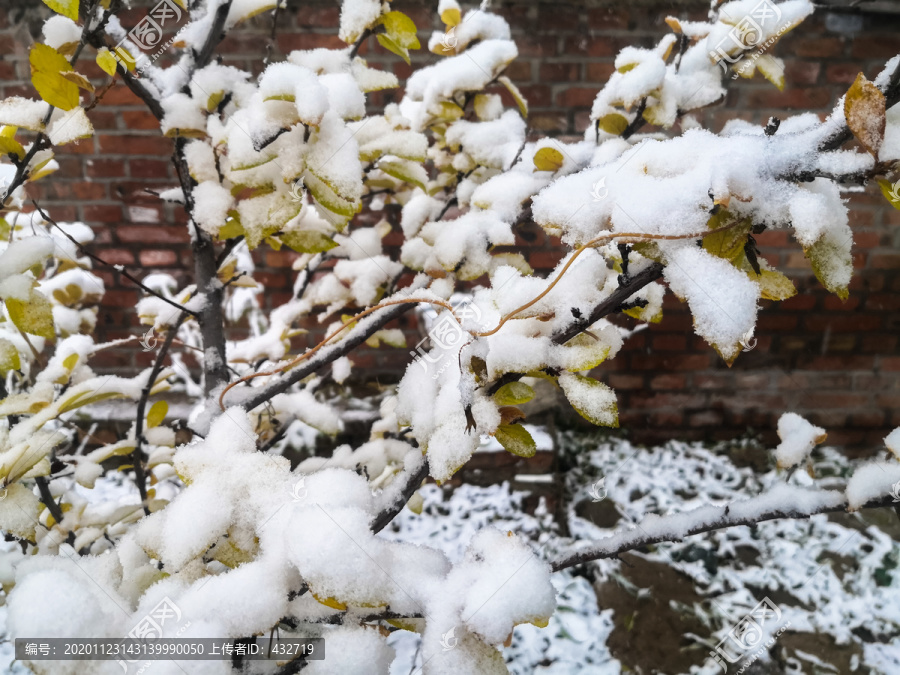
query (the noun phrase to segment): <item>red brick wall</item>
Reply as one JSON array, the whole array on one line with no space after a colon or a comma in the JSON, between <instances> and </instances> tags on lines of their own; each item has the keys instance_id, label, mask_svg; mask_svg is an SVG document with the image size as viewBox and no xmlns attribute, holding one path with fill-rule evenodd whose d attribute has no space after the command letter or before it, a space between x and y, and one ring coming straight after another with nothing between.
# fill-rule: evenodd
<instances>
[{"instance_id":1,"label":"red brick wall","mask_svg":"<svg viewBox=\"0 0 900 675\"><path fill-rule=\"evenodd\" d=\"M900 353L897 334L900 327L900 217L873 188L849 197L856 273L846 304L825 293L815 281L799 247L781 230L758 237L764 257L793 277L801 293L781 304L766 303L760 315L757 346L728 369L704 342L692 334L690 314L669 295L663 323L633 337L617 359L597 372L618 391L622 423L641 441L668 437L731 438L752 426L770 437L779 411L792 408L831 430L830 441L851 446L880 446L881 437L900 422ZM156 122L123 85L116 85L92 113L96 137L61 149L57 177L30 190L60 220L83 220L95 228L99 252L112 263L164 270L186 281L190 268L184 212L141 191L175 185L170 142L160 138ZM564 136L583 133L593 97L613 69L614 54L627 44L649 46L668 30L663 21L667 13L702 19L708 2L538 2L495 0L493 7L509 19L521 55L508 72L531 103L530 126L534 132ZM735 116L763 124L769 116L809 110L825 114L861 70L872 78L886 59L900 51L900 14L845 14L821 12L783 39L775 52L787 60L787 85L782 93L763 80L735 82L724 105L705 112L703 121L715 131ZM27 48L40 26L41 6L0 0L0 96L31 95ZM273 59L293 49L341 46L336 37L338 2L291 2L280 15ZM100 319L99 340L135 335L136 290L115 272L100 270L109 286ZM244 26L223 43L223 61L259 73L272 21L267 16ZM292 255L269 251L260 260L259 279L267 285L266 301L278 305L290 295ZM546 272L561 253L537 227L525 227L520 234L534 268ZM359 354L354 360L370 374L398 374L409 357L404 350L383 349ZM408 12L420 28L423 45L431 28L439 28L431 3L395 0L392 7ZM408 77L411 68L372 41L360 51L372 64ZM102 367L130 369L146 363L146 353L124 350L102 354ZM144 2L121 17L125 27L135 25L153 2ZM399 91L371 95L374 108L399 97ZM413 67L439 58L423 50L413 55ZM82 72L99 76L96 67L84 66Z\"/></svg>"}]
</instances>

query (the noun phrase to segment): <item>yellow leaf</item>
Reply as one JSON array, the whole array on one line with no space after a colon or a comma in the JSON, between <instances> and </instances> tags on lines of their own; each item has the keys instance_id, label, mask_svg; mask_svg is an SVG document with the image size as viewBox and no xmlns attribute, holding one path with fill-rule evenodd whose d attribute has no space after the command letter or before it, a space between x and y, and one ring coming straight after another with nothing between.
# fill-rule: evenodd
<instances>
[{"instance_id":1,"label":"yellow leaf","mask_svg":"<svg viewBox=\"0 0 900 675\"><path fill-rule=\"evenodd\" d=\"M251 18L269 10L275 9L276 5L276 1L259 6L253 6L253 8L239 15L234 21L235 24Z\"/></svg>"},{"instance_id":2,"label":"yellow leaf","mask_svg":"<svg viewBox=\"0 0 900 675\"><path fill-rule=\"evenodd\" d=\"M235 210L230 210L227 214L226 222L219 230L217 237L221 240L225 240L243 235L243 229L239 213Z\"/></svg>"},{"instance_id":3,"label":"yellow leaf","mask_svg":"<svg viewBox=\"0 0 900 675\"><path fill-rule=\"evenodd\" d=\"M877 159L878 152L884 137L886 122L885 112L886 108L885 95L860 72L845 96L844 111L848 126L856 138L865 149Z\"/></svg>"},{"instance_id":4,"label":"yellow leaf","mask_svg":"<svg viewBox=\"0 0 900 675\"><path fill-rule=\"evenodd\" d=\"M73 353L64 359L62 364L65 369L71 372L75 367L79 359L79 353Z\"/></svg>"},{"instance_id":5,"label":"yellow leaf","mask_svg":"<svg viewBox=\"0 0 900 675\"><path fill-rule=\"evenodd\" d=\"M759 57L756 62L756 69L769 81L773 84L781 91L784 89L785 81L785 74L783 62L777 58L766 54Z\"/></svg>"},{"instance_id":6,"label":"yellow leaf","mask_svg":"<svg viewBox=\"0 0 900 675\"><path fill-rule=\"evenodd\" d=\"M337 246L336 242L326 235L319 232L307 230L299 230L285 233L278 236L284 244L293 250L299 253L318 253L327 251Z\"/></svg>"},{"instance_id":7,"label":"yellow leaf","mask_svg":"<svg viewBox=\"0 0 900 675\"><path fill-rule=\"evenodd\" d=\"M130 52L130 51L123 46L117 46L112 56L129 71L133 71L136 66L136 59Z\"/></svg>"},{"instance_id":8,"label":"yellow leaf","mask_svg":"<svg viewBox=\"0 0 900 675\"><path fill-rule=\"evenodd\" d=\"M877 181L883 195L894 208L900 210L900 180L892 184L886 180L882 179L878 179Z\"/></svg>"},{"instance_id":9,"label":"yellow leaf","mask_svg":"<svg viewBox=\"0 0 900 675\"><path fill-rule=\"evenodd\" d=\"M516 424L498 426L494 436L507 451L517 456L525 458L533 457L536 453L536 444L528 431L520 425Z\"/></svg>"},{"instance_id":10,"label":"yellow leaf","mask_svg":"<svg viewBox=\"0 0 900 675\"><path fill-rule=\"evenodd\" d=\"M321 598L313 592L311 591L312 596L320 603L328 607L342 611L347 610L347 605L343 603L332 597Z\"/></svg>"},{"instance_id":11,"label":"yellow leaf","mask_svg":"<svg viewBox=\"0 0 900 675\"><path fill-rule=\"evenodd\" d=\"M417 29L414 22L404 13L397 11L391 11L381 17L381 22L384 26L387 34L396 44L405 49L417 49L421 47L417 36Z\"/></svg>"},{"instance_id":12,"label":"yellow leaf","mask_svg":"<svg viewBox=\"0 0 900 675\"><path fill-rule=\"evenodd\" d=\"M352 202L343 198L323 180L308 170L305 175L304 183L307 189L316 201L327 209L339 215L349 218L357 213L361 207L361 202Z\"/></svg>"},{"instance_id":13,"label":"yellow leaf","mask_svg":"<svg viewBox=\"0 0 900 675\"><path fill-rule=\"evenodd\" d=\"M44 4L54 11L74 21L78 21L79 4L79 0L43 0Z\"/></svg>"},{"instance_id":14,"label":"yellow leaf","mask_svg":"<svg viewBox=\"0 0 900 675\"><path fill-rule=\"evenodd\" d=\"M562 167L564 160L562 153L557 149L549 147L543 147L535 153L533 160L536 171L555 171Z\"/></svg>"},{"instance_id":15,"label":"yellow leaf","mask_svg":"<svg viewBox=\"0 0 900 675\"><path fill-rule=\"evenodd\" d=\"M67 412L76 408L113 398L124 398L127 396L121 392L114 391L93 395L87 395L86 391L71 397L61 404L59 408L59 414Z\"/></svg>"},{"instance_id":16,"label":"yellow leaf","mask_svg":"<svg viewBox=\"0 0 900 675\"><path fill-rule=\"evenodd\" d=\"M14 370L19 370L21 366L19 353L14 344L9 340L4 338L0 338L0 375L5 377L8 372Z\"/></svg>"},{"instance_id":17,"label":"yellow leaf","mask_svg":"<svg viewBox=\"0 0 900 675\"><path fill-rule=\"evenodd\" d=\"M827 236L824 236L804 251L811 264L815 276L826 289L845 301L849 295L849 291L847 283L852 270L852 259L848 248L840 246Z\"/></svg>"},{"instance_id":18,"label":"yellow leaf","mask_svg":"<svg viewBox=\"0 0 900 675\"><path fill-rule=\"evenodd\" d=\"M107 48L103 47L98 52L96 56L96 61L99 67L110 76L115 76L117 70L118 60Z\"/></svg>"},{"instance_id":19,"label":"yellow leaf","mask_svg":"<svg viewBox=\"0 0 900 675\"><path fill-rule=\"evenodd\" d=\"M426 182L428 178L426 171L422 166L414 162L407 160L383 160L378 162L377 168L389 175L402 181L407 182L418 187L426 192Z\"/></svg>"},{"instance_id":20,"label":"yellow leaf","mask_svg":"<svg viewBox=\"0 0 900 675\"><path fill-rule=\"evenodd\" d=\"M597 122L598 129L607 133L615 135L621 135L628 126L629 123L626 117L617 113L610 113L598 119Z\"/></svg>"},{"instance_id":21,"label":"yellow leaf","mask_svg":"<svg viewBox=\"0 0 900 675\"><path fill-rule=\"evenodd\" d=\"M515 101L523 118L527 119L528 115L528 103L516 85L512 82L510 78L504 75L500 75L497 79L499 83L503 84Z\"/></svg>"},{"instance_id":22,"label":"yellow leaf","mask_svg":"<svg viewBox=\"0 0 900 675\"><path fill-rule=\"evenodd\" d=\"M501 387L493 396L494 401L499 405L504 406L517 405L526 403L534 398L534 392L532 388L526 384L519 382L511 382Z\"/></svg>"},{"instance_id":23,"label":"yellow leaf","mask_svg":"<svg viewBox=\"0 0 900 675\"><path fill-rule=\"evenodd\" d=\"M449 27L458 25L461 21L461 14L459 8L451 7L443 11L440 16L442 22Z\"/></svg>"},{"instance_id":24,"label":"yellow leaf","mask_svg":"<svg viewBox=\"0 0 900 675\"><path fill-rule=\"evenodd\" d=\"M79 102L78 86L65 78L63 73L72 72L72 67L66 59L54 49L46 45L40 44L33 44L29 57L32 68L32 82L42 99L49 104L62 110L68 111L77 106Z\"/></svg>"},{"instance_id":25,"label":"yellow leaf","mask_svg":"<svg viewBox=\"0 0 900 675\"><path fill-rule=\"evenodd\" d=\"M207 112L213 112L218 106L224 98L224 91L220 91L214 93L209 96L207 103Z\"/></svg>"},{"instance_id":26,"label":"yellow leaf","mask_svg":"<svg viewBox=\"0 0 900 675\"><path fill-rule=\"evenodd\" d=\"M776 270L762 269L760 276L756 278L761 290L761 297L765 299L779 301L784 300L796 295L797 291L792 281L783 274ZM752 276L751 278L756 277L755 273L751 272Z\"/></svg>"},{"instance_id":27,"label":"yellow leaf","mask_svg":"<svg viewBox=\"0 0 900 675\"><path fill-rule=\"evenodd\" d=\"M48 298L36 290L32 290L27 303L10 297L6 299L6 305L10 318L16 327L24 332L49 339L54 339L55 335L51 303Z\"/></svg>"},{"instance_id":28,"label":"yellow leaf","mask_svg":"<svg viewBox=\"0 0 900 675\"><path fill-rule=\"evenodd\" d=\"M164 400L159 400L153 404L147 415L147 428L153 428L159 426L164 420L168 412L168 403Z\"/></svg>"},{"instance_id":29,"label":"yellow leaf","mask_svg":"<svg viewBox=\"0 0 900 675\"><path fill-rule=\"evenodd\" d=\"M0 154L9 154L17 156L20 160L24 158L25 152L23 146L14 138L18 127L12 126L3 126L0 130Z\"/></svg>"},{"instance_id":30,"label":"yellow leaf","mask_svg":"<svg viewBox=\"0 0 900 675\"><path fill-rule=\"evenodd\" d=\"M66 71L61 73L62 77L76 85L78 87L87 91L93 92L95 87L82 75L73 70L71 71Z\"/></svg>"},{"instance_id":31,"label":"yellow leaf","mask_svg":"<svg viewBox=\"0 0 900 675\"><path fill-rule=\"evenodd\" d=\"M703 239L703 248L708 252L718 257L733 261L742 255L752 227L751 219L746 219L739 224L726 230L707 235ZM708 222L708 229L713 230L721 228L733 221L734 216L725 209L721 209L716 215L711 217Z\"/></svg>"},{"instance_id":32,"label":"yellow leaf","mask_svg":"<svg viewBox=\"0 0 900 675\"><path fill-rule=\"evenodd\" d=\"M377 41L387 50L401 57L409 66L410 62L408 49L401 46L397 42L387 35L379 32L376 36Z\"/></svg>"}]
</instances>

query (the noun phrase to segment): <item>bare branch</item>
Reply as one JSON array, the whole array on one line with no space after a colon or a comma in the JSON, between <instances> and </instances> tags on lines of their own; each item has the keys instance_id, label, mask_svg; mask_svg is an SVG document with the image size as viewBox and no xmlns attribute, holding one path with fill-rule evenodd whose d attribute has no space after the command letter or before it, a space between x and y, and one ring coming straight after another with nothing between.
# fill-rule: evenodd
<instances>
[{"instance_id":1,"label":"bare branch","mask_svg":"<svg viewBox=\"0 0 900 675\"><path fill-rule=\"evenodd\" d=\"M87 250L88 249L57 224L38 204L35 200L31 200L36 209L44 220L50 223L55 227L68 239L85 255L96 262L105 266L113 268L121 274L127 279L138 286L147 293L161 300L175 308L180 312L184 312L196 317L197 313L165 297L156 291L146 286L142 282L132 275L121 265L115 265L108 262Z\"/></svg>"},{"instance_id":2,"label":"bare branch","mask_svg":"<svg viewBox=\"0 0 900 675\"><path fill-rule=\"evenodd\" d=\"M139 491L143 509L146 515L150 515L147 499L146 481L143 463L145 459L142 448L144 441L144 433L145 411L149 396L155 381L162 369L165 358L182 323L186 320L188 314L186 311L181 313L174 325L171 326L164 342L160 349L138 403L136 416L135 435L135 448L132 454L132 458L135 471L135 482Z\"/></svg>"},{"instance_id":3,"label":"bare branch","mask_svg":"<svg viewBox=\"0 0 900 675\"><path fill-rule=\"evenodd\" d=\"M668 541L680 541L688 536L743 525L753 525L765 521L785 518L802 519L821 513L846 511L848 506L847 500L843 493L835 490L810 490L782 485L756 497L723 506L704 506L689 512L664 516L649 515L633 529L618 533L594 543L583 550L573 551L550 562L554 572L597 559L613 558L624 552L657 543ZM892 497L886 496L866 504L864 508L877 508L891 505ZM793 492L795 499L784 499ZM786 507L785 503L792 503L794 507Z\"/></svg>"}]
</instances>

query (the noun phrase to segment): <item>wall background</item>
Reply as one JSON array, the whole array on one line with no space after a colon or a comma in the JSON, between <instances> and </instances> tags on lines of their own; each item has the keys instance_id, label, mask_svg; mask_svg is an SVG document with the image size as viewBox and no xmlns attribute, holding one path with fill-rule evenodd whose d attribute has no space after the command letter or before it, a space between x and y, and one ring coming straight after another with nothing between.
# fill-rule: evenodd
<instances>
[{"instance_id":1,"label":"wall background","mask_svg":"<svg viewBox=\"0 0 900 675\"><path fill-rule=\"evenodd\" d=\"M631 338L622 354L595 373L616 389L625 433L642 442L669 438L730 439L753 428L771 442L779 411L791 409L828 428L830 442L862 452L881 448L883 435L900 424L900 212L889 207L874 185L848 196L856 272L849 299L843 303L819 287L798 245L782 230L757 236L763 256L794 279L800 294L784 303L763 303L757 331L758 344L729 369L703 340L692 335L690 314L668 294L663 322ZM170 141L160 137L156 122L124 85L116 84L92 113L96 137L62 149L55 179L29 190L59 220L82 220L95 228L98 252L111 263L165 271L181 280L191 268L184 212L142 191L175 185ZM651 46L666 32L665 15L704 19L707 2L542 2L495 0L493 8L509 20L521 55L507 72L531 103L529 124L533 132L567 138L583 133L594 96L613 70L614 55L625 45ZM769 116L809 110L825 115L861 70L872 79L887 59L900 51L900 2L878 2L850 11L839 1L833 11L821 10L778 43L774 53L786 60L787 84L782 93L761 78L735 81L724 104L704 112L702 122L715 131L735 116L764 125ZM27 50L39 30L44 5L0 0L0 96L32 96ZM276 61L293 49L343 46L336 36L339 13L337 1L290 2L279 14L272 58ZM100 269L108 288L98 327L100 341L140 334L133 312L139 293L114 271ZM226 63L259 73L272 26L270 16L243 25L219 49ZM292 253L265 251L256 277L268 287L263 301L277 306L290 295ZM357 374L389 380L398 378L409 359L407 351L387 348L356 353ZM526 224L517 233L533 267L543 275L562 256L559 247L536 226ZM425 45L431 29L442 29L432 2L397 0L391 6L411 15ZM104 370L146 367L149 356L136 349L102 352L95 363ZM394 71L402 81L412 69L371 40L360 52L372 65ZM120 18L124 27L134 26L155 3L140 0ZM373 109L402 96L402 90L371 95ZM412 313L399 324L408 330L410 348L420 339ZM440 59L424 49L413 53L413 67ZM99 70L85 58L79 70L101 81ZM395 231L387 242L396 246L401 240Z\"/></svg>"}]
</instances>

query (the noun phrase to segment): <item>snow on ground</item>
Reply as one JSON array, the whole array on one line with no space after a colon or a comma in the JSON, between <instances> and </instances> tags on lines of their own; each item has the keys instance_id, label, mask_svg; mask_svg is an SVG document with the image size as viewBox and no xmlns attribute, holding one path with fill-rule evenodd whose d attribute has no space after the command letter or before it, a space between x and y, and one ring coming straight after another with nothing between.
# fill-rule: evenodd
<instances>
[{"instance_id":1,"label":"snow on ground","mask_svg":"<svg viewBox=\"0 0 900 675\"><path fill-rule=\"evenodd\" d=\"M763 597L776 595L783 622L790 621L790 631L830 635L838 645L858 648L854 673L900 673L900 646L895 637L900 629L900 605L896 601L900 587L900 547L884 530L856 514L834 518L819 514L806 521L774 521L691 537L686 541L655 546L636 555L671 567L691 580L702 601L680 608L706 626L704 634L687 636L705 654ZM564 476L569 538L563 536L543 501L532 516L523 510L527 492L512 490L509 485L422 487L424 506L420 516L405 509L380 536L441 549L451 560L459 561L472 537L487 526L529 537L536 555L549 560L575 539L596 539L630 527L646 515L681 512L706 504L722 504L755 495L781 482L808 486L813 480L806 471L756 473L701 445L675 442L649 449L591 434L564 432L558 439L563 464L574 467ZM515 674L626 673L628 664L617 661L606 645L618 619L613 608L600 609L590 580L626 584L627 568L615 560L592 562L588 575L566 570L553 576L558 608L545 629L526 623L515 628L511 645L503 650L509 671ZM819 487L844 486L854 465L831 448L813 450L813 467ZM419 634L398 630L388 640L397 653L390 675L420 673ZM622 516L613 528L601 528L575 514L584 502L610 504ZM101 490L123 502L132 500L131 487L111 478L98 480L96 490L79 490L87 498ZM823 655L789 649L789 661L809 673ZM12 661L12 644L0 641L0 673L26 673ZM712 659L688 671L693 675L707 675L721 671ZM900 532L895 515L881 509L887 527ZM5 629L6 611L0 606L0 632ZM836 672L833 667L819 664L816 672ZM751 549L757 553L749 558L735 553ZM546 490L546 483L518 483ZM769 455L764 449L746 451Z\"/></svg>"}]
</instances>

